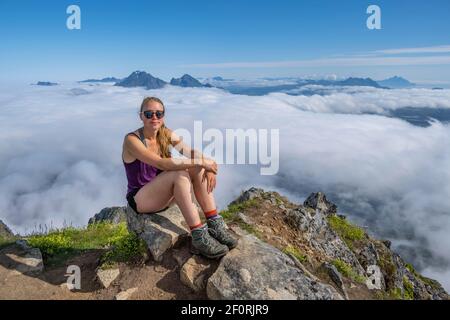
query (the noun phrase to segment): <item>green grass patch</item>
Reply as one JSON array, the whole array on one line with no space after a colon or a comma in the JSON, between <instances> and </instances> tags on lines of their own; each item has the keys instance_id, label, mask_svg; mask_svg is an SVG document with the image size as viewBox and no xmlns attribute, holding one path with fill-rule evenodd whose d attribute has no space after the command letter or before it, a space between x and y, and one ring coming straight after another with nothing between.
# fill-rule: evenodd
<instances>
[{"instance_id":1,"label":"green grass patch","mask_svg":"<svg viewBox=\"0 0 450 320\"><path fill-rule=\"evenodd\" d=\"M402 289L397 287L393 288L386 292L377 292L375 296L378 299L399 300L414 300L414 294L413 285L405 275L403 278L403 292L402 294Z\"/></svg>"},{"instance_id":2,"label":"green grass patch","mask_svg":"<svg viewBox=\"0 0 450 320\"><path fill-rule=\"evenodd\" d=\"M391 289L390 291L385 294L385 299L398 300L414 300L414 296L413 287L412 283L405 277L404 276L403 283L403 295L401 288L396 287L396 288Z\"/></svg>"},{"instance_id":3,"label":"green grass patch","mask_svg":"<svg viewBox=\"0 0 450 320\"><path fill-rule=\"evenodd\" d=\"M379 300L403 300L403 297L401 288L394 288L386 292L384 291L378 291L374 293L374 297Z\"/></svg>"},{"instance_id":4,"label":"green grass patch","mask_svg":"<svg viewBox=\"0 0 450 320\"><path fill-rule=\"evenodd\" d=\"M420 280L427 285L431 286L432 288L436 289L441 287L440 283L437 281L426 277L417 272L414 267L410 264L406 264L406 268L418 279Z\"/></svg>"},{"instance_id":5,"label":"green grass patch","mask_svg":"<svg viewBox=\"0 0 450 320\"><path fill-rule=\"evenodd\" d=\"M398 300L402 300L403 298L402 293L400 288L395 288L391 290L390 290L387 296L388 299Z\"/></svg>"},{"instance_id":6,"label":"green grass patch","mask_svg":"<svg viewBox=\"0 0 450 320\"><path fill-rule=\"evenodd\" d=\"M112 250L108 251L102 256L101 263L101 268L106 269L111 267L118 262L132 262L132 261L142 257L147 253L147 247L145 242L136 235L132 233L129 233L114 243Z\"/></svg>"},{"instance_id":7,"label":"green grass patch","mask_svg":"<svg viewBox=\"0 0 450 320\"><path fill-rule=\"evenodd\" d=\"M284 253L293 255L299 262L303 263L307 261L307 256L304 254L297 248L291 245L287 245L283 250Z\"/></svg>"},{"instance_id":8,"label":"green grass patch","mask_svg":"<svg viewBox=\"0 0 450 320\"><path fill-rule=\"evenodd\" d=\"M260 231L257 230L254 226L247 224L243 222L239 222L238 225L239 223L240 228L251 234L252 234L257 237L257 238L262 239L262 235Z\"/></svg>"},{"instance_id":9,"label":"green grass patch","mask_svg":"<svg viewBox=\"0 0 450 320\"><path fill-rule=\"evenodd\" d=\"M343 261L339 259L334 259L331 263L335 266L340 273L346 277L351 279L359 283L365 283L366 279L365 277L358 274L350 265Z\"/></svg>"},{"instance_id":10,"label":"green grass patch","mask_svg":"<svg viewBox=\"0 0 450 320\"><path fill-rule=\"evenodd\" d=\"M251 199L237 204L229 205L227 209L223 210L219 213L224 219L225 223L234 223L238 225L242 229L251 234L252 234L261 239L262 235L255 227L246 223L240 219L237 213L249 208L258 206L258 199Z\"/></svg>"},{"instance_id":11,"label":"green grass patch","mask_svg":"<svg viewBox=\"0 0 450 320\"><path fill-rule=\"evenodd\" d=\"M258 202L257 199L251 199L237 204L229 205L227 209L220 211L220 215L223 217L226 222L239 222L236 220L241 220L237 217L237 213L251 207L257 206Z\"/></svg>"},{"instance_id":12,"label":"green grass patch","mask_svg":"<svg viewBox=\"0 0 450 320\"><path fill-rule=\"evenodd\" d=\"M349 222L345 219L341 218L336 215L331 215L327 218L330 226L341 238L352 250L355 241L363 240L365 237L365 231L361 228Z\"/></svg>"},{"instance_id":13,"label":"green grass patch","mask_svg":"<svg viewBox=\"0 0 450 320\"><path fill-rule=\"evenodd\" d=\"M78 254L84 251L96 249L107 249L113 246L126 247L124 243L129 240L130 234L127 229L126 223L114 224L107 222L102 222L89 225L84 228L78 228L70 227L58 230L52 231L46 234L38 234L27 237L27 240L30 246L40 248L44 259L48 264L52 265L61 263L71 256Z\"/></svg>"},{"instance_id":14,"label":"green grass patch","mask_svg":"<svg viewBox=\"0 0 450 320\"><path fill-rule=\"evenodd\" d=\"M403 279L404 294L403 297L406 300L413 300L414 298L414 296L413 285L406 276L404 276Z\"/></svg>"}]
</instances>

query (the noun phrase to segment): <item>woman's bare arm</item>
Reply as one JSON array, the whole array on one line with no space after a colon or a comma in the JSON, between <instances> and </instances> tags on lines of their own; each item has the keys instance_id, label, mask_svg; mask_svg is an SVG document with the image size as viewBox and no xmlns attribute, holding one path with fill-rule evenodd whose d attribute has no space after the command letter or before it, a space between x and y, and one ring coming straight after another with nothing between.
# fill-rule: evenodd
<instances>
[{"instance_id":1,"label":"woman's bare arm","mask_svg":"<svg viewBox=\"0 0 450 320\"><path fill-rule=\"evenodd\" d=\"M212 165L206 161L197 162L192 159L183 159L163 158L154 152L146 148L142 143L136 136L132 135L127 135L124 140L123 148L130 154L141 161L157 168L161 170L167 171L174 170L182 170L187 169L198 166L208 168L214 171L214 169Z\"/></svg>"},{"instance_id":2,"label":"woman's bare arm","mask_svg":"<svg viewBox=\"0 0 450 320\"><path fill-rule=\"evenodd\" d=\"M183 142L181 138L172 131L171 132L171 142L173 147L179 152L183 155L188 158L194 159L195 162L200 162L207 158L200 152L196 150L192 149L188 145ZM211 171L205 170L204 174L202 178L202 183L205 179L207 182L207 192L211 193L216 186L216 177L217 171ZM215 162L209 158L209 160ZM217 169L217 164L216 167Z\"/></svg>"},{"instance_id":3,"label":"woman's bare arm","mask_svg":"<svg viewBox=\"0 0 450 320\"><path fill-rule=\"evenodd\" d=\"M170 129L171 137L171 143L174 148L181 154L186 157L190 159L197 159L195 160L199 161L202 159L206 159L206 158L200 151L193 149L188 145L184 143L180 137L172 131Z\"/></svg>"}]
</instances>

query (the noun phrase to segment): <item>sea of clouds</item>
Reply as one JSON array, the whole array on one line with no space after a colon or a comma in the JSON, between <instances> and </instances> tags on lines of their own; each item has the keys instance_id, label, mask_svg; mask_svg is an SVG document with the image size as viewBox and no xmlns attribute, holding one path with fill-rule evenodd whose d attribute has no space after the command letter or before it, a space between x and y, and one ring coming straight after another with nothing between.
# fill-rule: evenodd
<instances>
[{"instance_id":1,"label":"sea of clouds","mask_svg":"<svg viewBox=\"0 0 450 320\"><path fill-rule=\"evenodd\" d=\"M384 116L388 110L409 106L450 108L450 90L407 89L393 90L366 88L336 91L326 96L294 96L276 92L265 96L234 95L216 88L183 88L170 86L156 90L117 87L106 84L96 85L68 83L52 87L30 86L2 86L0 94L0 218L16 232L27 233L38 230L40 226L85 225L90 217L105 207L125 205L126 178L121 156L123 136L141 126L137 111L144 96L155 95L166 103L166 123L171 129L184 128L192 131L194 120L201 120L204 128L280 129L279 174L272 176L261 176L259 165L220 165L216 194L219 209L223 208L244 189L255 186L277 191L300 203L312 192L323 191L348 218L366 227L377 236L392 240L394 248L424 273L441 281L446 288L450 288L450 126L436 122L426 128L414 126L402 120Z\"/></svg>"}]
</instances>

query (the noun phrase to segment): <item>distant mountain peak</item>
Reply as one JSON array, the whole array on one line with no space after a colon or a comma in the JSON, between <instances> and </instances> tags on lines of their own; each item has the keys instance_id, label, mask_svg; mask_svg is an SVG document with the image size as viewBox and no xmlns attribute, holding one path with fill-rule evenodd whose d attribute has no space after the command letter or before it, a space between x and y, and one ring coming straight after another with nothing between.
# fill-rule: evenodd
<instances>
[{"instance_id":1,"label":"distant mountain peak","mask_svg":"<svg viewBox=\"0 0 450 320\"><path fill-rule=\"evenodd\" d=\"M171 85L185 87L210 87L210 85L204 85L199 81L195 78L188 74L184 74L182 77L178 78L172 78L170 82Z\"/></svg>"},{"instance_id":2,"label":"distant mountain peak","mask_svg":"<svg viewBox=\"0 0 450 320\"><path fill-rule=\"evenodd\" d=\"M115 86L130 87L144 87L147 89L158 89L163 87L167 84L164 80L157 78L146 72L137 70L137 71L132 72L129 76L115 84Z\"/></svg>"},{"instance_id":3,"label":"distant mountain peak","mask_svg":"<svg viewBox=\"0 0 450 320\"><path fill-rule=\"evenodd\" d=\"M383 86L385 86L389 88L407 88L415 86L415 84L400 76L399 76L396 75L392 77L384 80L378 81L379 84Z\"/></svg>"}]
</instances>

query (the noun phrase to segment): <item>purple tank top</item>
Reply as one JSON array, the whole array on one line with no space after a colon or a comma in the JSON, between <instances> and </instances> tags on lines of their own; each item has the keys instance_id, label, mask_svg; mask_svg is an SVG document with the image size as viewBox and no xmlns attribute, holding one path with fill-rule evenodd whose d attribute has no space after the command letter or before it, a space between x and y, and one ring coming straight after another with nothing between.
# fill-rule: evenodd
<instances>
[{"instance_id":1,"label":"purple tank top","mask_svg":"<svg viewBox=\"0 0 450 320\"><path fill-rule=\"evenodd\" d=\"M123 161L125 168L127 178L128 182L127 191L127 196L133 192L135 193L146 184L156 177L162 170L156 168L137 159L130 163L126 163ZM139 131L140 139L144 144L146 146L145 140L141 129Z\"/></svg>"}]
</instances>

